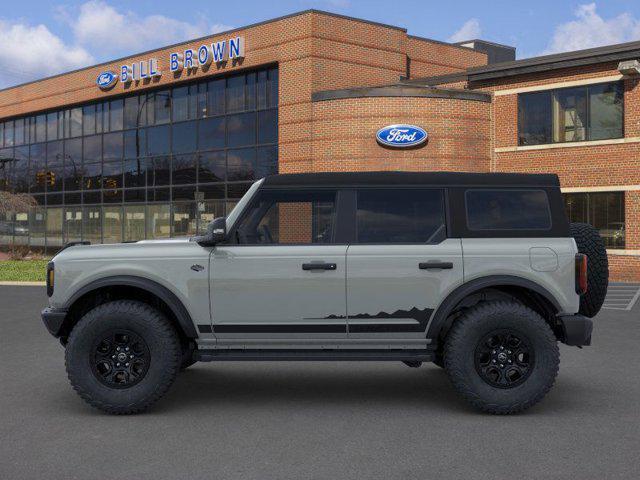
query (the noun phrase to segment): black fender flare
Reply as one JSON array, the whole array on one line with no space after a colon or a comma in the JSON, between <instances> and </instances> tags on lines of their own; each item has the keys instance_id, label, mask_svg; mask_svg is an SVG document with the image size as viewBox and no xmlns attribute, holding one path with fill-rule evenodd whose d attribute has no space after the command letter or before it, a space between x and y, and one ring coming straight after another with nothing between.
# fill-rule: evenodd
<instances>
[{"instance_id":1,"label":"black fender flare","mask_svg":"<svg viewBox=\"0 0 640 480\"><path fill-rule=\"evenodd\" d=\"M516 287L525 288L534 292L540 295L550 303L558 313L561 309L560 305L557 300L547 289L532 281L521 277L508 275L493 275L472 280L463 284L452 291L440 305L435 312L428 326L426 336L430 339L437 339L449 316L457 304L461 302L466 297L486 288L495 287Z\"/></svg>"},{"instance_id":2,"label":"black fender flare","mask_svg":"<svg viewBox=\"0 0 640 480\"><path fill-rule=\"evenodd\" d=\"M185 306L175 294L162 285L152 280L142 277L126 275L118 275L101 278L85 285L74 293L65 304L64 308L68 311L76 301L85 295L95 290L110 286L124 286L135 287L146 291L154 295L163 301L169 308L175 316L183 333L189 338L199 338L191 317Z\"/></svg>"}]
</instances>

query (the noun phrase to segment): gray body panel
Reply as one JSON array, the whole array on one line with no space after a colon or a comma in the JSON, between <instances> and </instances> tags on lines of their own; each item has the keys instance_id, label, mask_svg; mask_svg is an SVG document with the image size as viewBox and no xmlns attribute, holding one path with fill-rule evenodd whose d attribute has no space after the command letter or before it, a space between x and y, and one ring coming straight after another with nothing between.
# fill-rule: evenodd
<instances>
[{"instance_id":1,"label":"gray body panel","mask_svg":"<svg viewBox=\"0 0 640 480\"><path fill-rule=\"evenodd\" d=\"M461 243L459 239L448 239L437 245L424 244L370 245L350 245L347 254L347 308L350 339L367 338L425 339L426 325L432 313L447 294L463 282L463 267ZM452 269L419 269L419 264L432 261L453 263ZM406 325L405 331L394 332L393 323ZM390 325L386 329L383 325Z\"/></svg>"},{"instance_id":2,"label":"gray body panel","mask_svg":"<svg viewBox=\"0 0 640 480\"><path fill-rule=\"evenodd\" d=\"M278 336L284 335L288 338L303 338L309 335L325 338L346 338L346 306L345 293L347 245L261 246L228 246L215 247L211 263L211 315L213 331L217 338L273 338L274 333L242 333L240 328L228 333L232 326L243 327L274 325L281 327ZM336 270L302 270L302 264L316 262L335 263ZM292 332L297 328L312 325L335 325L337 332L307 331ZM287 332L287 327L291 327L291 332Z\"/></svg>"},{"instance_id":3,"label":"gray body panel","mask_svg":"<svg viewBox=\"0 0 640 480\"><path fill-rule=\"evenodd\" d=\"M575 292L575 255L578 251L573 238L542 238L470 239L464 238L462 243L464 262L464 281L468 282L478 278L499 275L520 277L539 285L551 294L560 308L560 314L575 314L579 308L579 297Z\"/></svg>"}]
</instances>

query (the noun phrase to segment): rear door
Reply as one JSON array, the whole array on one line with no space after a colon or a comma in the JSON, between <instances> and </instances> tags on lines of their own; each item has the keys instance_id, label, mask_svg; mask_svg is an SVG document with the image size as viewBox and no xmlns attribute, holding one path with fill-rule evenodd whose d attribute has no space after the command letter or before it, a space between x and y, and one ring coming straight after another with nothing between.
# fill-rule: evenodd
<instances>
[{"instance_id":1,"label":"rear door","mask_svg":"<svg viewBox=\"0 0 640 480\"><path fill-rule=\"evenodd\" d=\"M347 253L347 318L349 338L355 340L393 338L400 340L418 340L424 342L427 324L434 310L447 293L463 282L463 271L461 240L448 238L445 210L445 190L435 188L404 188L400 189L368 188L356 190L355 240L349 247Z\"/></svg>"}]
</instances>

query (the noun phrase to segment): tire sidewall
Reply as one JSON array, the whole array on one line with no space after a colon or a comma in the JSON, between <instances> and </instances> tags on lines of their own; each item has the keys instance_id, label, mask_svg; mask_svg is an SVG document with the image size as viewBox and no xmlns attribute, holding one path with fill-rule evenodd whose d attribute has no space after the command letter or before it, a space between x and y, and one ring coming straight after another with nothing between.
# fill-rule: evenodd
<instances>
[{"instance_id":1,"label":"tire sidewall","mask_svg":"<svg viewBox=\"0 0 640 480\"><path fill-rule=\"evenodd\" d=\"M511 304L505 304L499 308L475 310L467 321L462 324L464 331L453 337L454 341L448 343L445 355L445 367L454 381L463 392L488 405L508 405L512 408L529 403L533 399L539 397L541 390L545 392L553 384L558 368L558 354L557 343L551 331L542 318L525 307L520 308ZM509 388L501 388L490 385L478 373L475 362L475 353L480 341L488 334L497 330L511 330L515 334L525 338L533 351L533 368L522 384Z\"/></svg>"},{"instance_id":2,"label":"tire sidewall","mask_svg":"<svg viewBox=\"0 0 640 480\"><path fill-rule=\"evenodd\" d=\"M94 402L121 407L130 406L142 403L155 396L179 363L180 359L180 352L175 340L161 328L162 317L160 313L143 304L134 306L138 308L124 308L118 301L95 308L88 313L74 329L67 345L66 354L67 365L72 382L84 393L88 393ZM150 355L149 366L144 378L129 388L111 388L101 382L94 373L91 364L94 345L97 340L115 329L130 330L142 338L148 347Z\"/></svg>"}]
</instances>

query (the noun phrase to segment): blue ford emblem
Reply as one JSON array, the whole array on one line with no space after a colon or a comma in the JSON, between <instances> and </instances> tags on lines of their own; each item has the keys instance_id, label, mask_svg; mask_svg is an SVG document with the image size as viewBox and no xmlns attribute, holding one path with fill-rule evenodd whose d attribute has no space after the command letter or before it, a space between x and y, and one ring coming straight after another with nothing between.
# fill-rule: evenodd
<instances>
[{"instance_id":1,"label":"blue ford emblem","mask_svg":"<svg viewBox=\"0 0 640 480\"><path fill-rule=\"evenodd\" d=\"M101 89L105 90L110 88L116 83L118 78L117 75L110 71L106 71L97 76L96 82L97 86Z\"/></svg>"},{"instance_id":2,"label":"blue ford emblem","mask_svg":"<svg viewBox=\"0 0 640 480\"><path fill-rule=\"evenodd\" d=\"M389 125L379 130L376 135L377 141L382 144L390 147L399 148L405 148L418 146L426 141L428 137L427 132L423 129L419 127L411 125L398 124L396 125Z\"/></svg>"}]
</instances>

